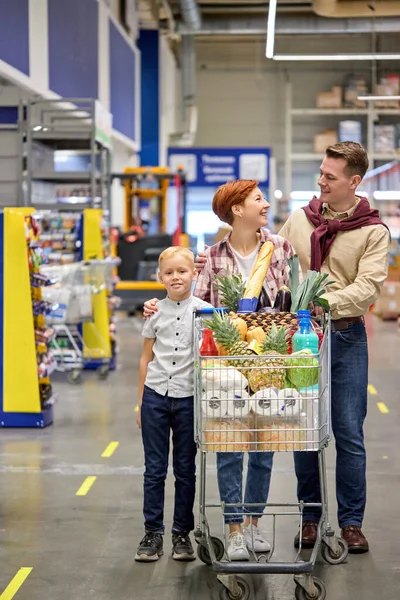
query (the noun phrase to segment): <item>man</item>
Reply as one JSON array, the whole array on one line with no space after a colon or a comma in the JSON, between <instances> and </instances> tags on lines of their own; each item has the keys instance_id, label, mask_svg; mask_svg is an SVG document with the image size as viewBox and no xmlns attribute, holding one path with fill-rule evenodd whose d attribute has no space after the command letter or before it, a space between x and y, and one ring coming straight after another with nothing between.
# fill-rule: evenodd
<instances>
[{"instance_id":1,"label":"man","mask_svg":"<svg viewBox=\"0 0 400 600\"><path fill-rule=\"evenodd\" d=\"M320 199L314 198L306 208L293 212L279 233L291 243L298 255L303 273L309 268L330 274L328 279L334 281L325 297L329 302L332 313L332 426L336 442L336 488L338 507L338 521L350 552L360 553L369 551L369 544L361 529L366 505L366 457L364 444L363 425L367 410L368 364L368 348L363 316L376 300L387 274L388 255L390 239L389 231L379 219L377 211L371 209L366 199L354 195L368 168L368 155L358 143L342 142L328 148L320 169L319 185L321 192ZM320 494L317 453L299 452L295 454L295 468L298 481L298 498L306 502L320 502ZM320 514L311 508L304 513L302 539L303 547L312 547L316 541L317 527ZM295 539L295 547L299 546L299 533Z\"/></svg>"},{"instance_id":2,"label":"man","mask_svg":"<svg viewBox=\"0 0 400 600\"><path fill-rule=\"evenodd\" d=\"M352 554L369 551L369 544L361 529L366 505L366 460L363 431L363 426L367 410L368 360L367 340L363 317L378 296L387 272L390 237L388 228L380 221L377 210L372 210L367 199L354 195L368 168L368 154L358 143L342 142L328 148L320 169L319 185L321 190L320 199L314 198L308 206L293 213L278 234L291 243L299 257L302 272L311 269L328 273L332 283L326 296L332 312L331 364L332 368L332 426L336 441L337 458L336 465L336 486L339 526ZM296 452L295 457L295 468L298 481L298 499L310 503L320 503L320 491L317 452ZM315 544L320 511L308 509L304 511L302 542L303 548L311 548ZM196 268L202 268L205 259L201 254L196 259ZM299 547L299 533L294 540L295 546Z\"/></svg>"}]
</instances>

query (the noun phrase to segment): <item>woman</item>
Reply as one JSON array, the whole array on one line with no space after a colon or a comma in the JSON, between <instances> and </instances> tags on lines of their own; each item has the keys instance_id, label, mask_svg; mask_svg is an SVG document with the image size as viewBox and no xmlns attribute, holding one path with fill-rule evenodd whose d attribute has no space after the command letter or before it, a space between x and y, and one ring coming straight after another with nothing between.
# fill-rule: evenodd
<instances>
[{"instance_id":1,"label":"woman","mask_svg":"<svg viewBox=\"0 0 400 600\"><path fill-rule=\"evenodd\" d=\"M267 214L269 206L258 186L258 182L251 180L238 180L222 185L214 195L212 206L213 212L224 222L233 228L222 240L207 250L205 263L198 277L193 294L217 307L221 307L221 301L217 287L216 275L225 275L229 268L229 273L241 273L245 281L249 277L257 258L260 247L266 241L270 241L275 245L270 267L265 278L264 287L272 303L279 288L283 285L288 285L289 268L286 259L294 254L294 250L284 238L271 234L263 228L268 225ZM258 517L246 517L242 529L243 513L250 513L249 509L239 507L228 507L229 515L225 515L225 523L229 525L230 532L227 553L230 560L249 560L248 548L253 548L257 552L266 552L270 550L270 545L263 534L258 528L258 518L263 512L261 508L251 512ZM243 453L217 453L218 483L221 501L230 504L240 504L243 500L242 490L243 468ZM269 491L273 453L249 453L247 480L244 499L245 504L266 504ZM156 300L151 300L145 304L145 317L153 312Z\"/></svg>"}]
</instances>

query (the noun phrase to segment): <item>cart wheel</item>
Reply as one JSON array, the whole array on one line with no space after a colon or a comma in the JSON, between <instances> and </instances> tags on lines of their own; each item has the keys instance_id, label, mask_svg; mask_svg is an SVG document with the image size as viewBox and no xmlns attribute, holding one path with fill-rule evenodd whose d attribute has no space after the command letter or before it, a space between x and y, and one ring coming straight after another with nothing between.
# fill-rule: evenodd
<instances>
[{"instance_id":1,"label":"cart wheel","mask_svg":"<svg viewBox=\"0 0 400 600\"><path fill-rule=\"evenodd\" d=\"M336 538L339 546L339 550L337 556L333 553L331 548L325 543L322 544L321 550L321 554L324 560L328 563L334 565L343 563L346 559L348 555L349 550L346 541L341 538Z\"/></svg>"},{"instance_id":2,"label":"cart wheel","mask_svg":"<svg viewBox=\"0 0 400 600\"><path fill-rule=\"evenodd\" d=\"M109 366L107 365L101 365L97 370L97 372L99 379L103 380L107 379L107 378L109 374Z\"/></svg>"},{"instance_id":3,"label":"cart wheel","mask_svg":"<svg viewBox=\"0 0 400 600\"><path fill-rule=\"evenodd\" d=\"M251 590L249 585L246 580L238 576L236 579L238 586L240 589L240 595L234 597L226 587L222 587L220 591L220 600L250 600L251 596Z\"/></svg>"},{"instance_id":4,"label":"cart wheel","mask_svg":"<svg viewBox=\"0 0 400 600\"><path fill-rule=\"evenodd\" d=\"M301 586L297 584L295 590L295 596L296 600L325 600L326 596L326 589L324 584L318 577L313 577L313 582L316 588L316 593L314 596L310 596Z\"/></svg>"},{"instance_id":5,"label":"cart wheel","mask_svg":"<svg viewBox=\"0 0 400 600\"><path fill-rule=\"evenodd\" d=\"M197 550L198 557L203 563L207 565L211 565L212 563L210 555L208 549L204 543L200 542L198 545ZM211 537L211 542L212 542L217 562L223 558L225 550L223 542L219 538L215 537Z\"/></svg>"},{"instance_id":6,"label":"cart wheel","mask_svg":"<svg viewBox=\"0 0 400 600\"><path fill-rule=\"evenodd\" d=\"M73 384L79 384L81 381L81 371L79 370L72 370L68 375L68 381Z\"/></svg>"}]
</instances>

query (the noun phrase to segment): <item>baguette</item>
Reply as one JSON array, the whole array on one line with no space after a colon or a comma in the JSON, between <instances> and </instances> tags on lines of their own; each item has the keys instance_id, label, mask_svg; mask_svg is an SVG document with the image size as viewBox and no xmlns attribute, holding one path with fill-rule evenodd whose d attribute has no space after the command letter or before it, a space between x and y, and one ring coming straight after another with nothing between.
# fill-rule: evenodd
<instances>
[{"instance_id":1,"label":"baguette","mask_svg":"<svg viewBox=\"0 0 400 600\"><path fill-rule=\"evenodd\" d=\"M243 298L247 298L251 299L255 297L259 298L267 272L270 266L274 249L272 242L265 242L261 247L256 261L246 286L245 292Z\"/></svg>"}]
</instances>

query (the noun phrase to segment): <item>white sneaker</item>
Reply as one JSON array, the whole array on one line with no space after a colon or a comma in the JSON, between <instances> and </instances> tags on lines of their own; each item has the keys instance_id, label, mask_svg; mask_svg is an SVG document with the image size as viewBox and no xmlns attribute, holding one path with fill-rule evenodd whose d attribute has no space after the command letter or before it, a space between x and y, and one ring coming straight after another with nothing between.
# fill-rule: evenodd
<instances>
[{"instance_id":1,"label":"white sneaker","mask_svg":"<svg viewBox=\"0 0 400 600\"><path fill-rule=\"evenodd\" d=\"M242 533L237 531L229 534L229 541L227 550L227 554L230 561L245 561L249 560L249 554L246 546L244 537Z\"/></svg>"},{"instance_id":2,"label":"white sneaker","mask_svg":"<svg viewBox=\"0 0 400 600\"><path fill-rule=\"evenodd\" d=\"M268 552L271 550L271 546L265 537L265 534L253 524L250 523L248 527L243 528L243 533L246 545L248 549L252 550L257 553L264 552Z\"/></svg>"}]
</instances>

